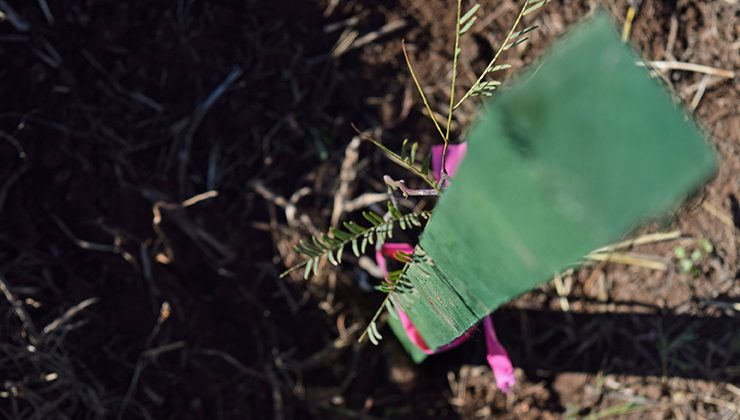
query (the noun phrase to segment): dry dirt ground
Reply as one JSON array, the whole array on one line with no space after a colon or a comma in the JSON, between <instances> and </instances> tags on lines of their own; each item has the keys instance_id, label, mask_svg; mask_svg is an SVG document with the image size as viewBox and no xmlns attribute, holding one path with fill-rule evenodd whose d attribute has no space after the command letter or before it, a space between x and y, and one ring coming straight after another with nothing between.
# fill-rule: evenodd
<instances>
[{"instance_id":1,"label":"dry dirt ground","mask_svg":"<svg viewBox=\"0 0 740 420\"><path fill-rule=\"evenodd\" d=\"M382 174L403 175L377 149L365 144L347 149L354 135L349 123L372 131L395 150L407 136L428 147L436 140L401 59L400 39L404 37L437 112L442 112L449 80L454 6L452 0L318 0L228 1L0 0L0 369L0 417L14 419L487 418L737 418L740 411L739 233L740 221L740 86L736 72L740 67L740 3L736 0L643 0L630 39L647 59L712 66L710 71L663 70L657 75L706 129L721 161L718 176L671 217L644 228L642 232L681 229L682 240L637 249L668 264L666 272L613 264L593 265L517 299L495 313L497 326L517 369L518 385L510 395L499 394L487 366L480 334L459 348L415 367L392 337L375 346L355 340L381 299L352 259L306 283L298 277L279 280L279 272L299 259L290 249L297 240L328 227L337 193L350 198L383 191ZM623 23L627 1L554 0L530 20L541 25L530 41L506 53L512 75L533 60L572 24L602 5ZM521 1L482 1L481 20L462 45L461 81L469 83L501 42ZM687 274L678 267L673 248L697 249L702 239L714 246ZM478 104L470 100L452 125L456 133L471 122ZM341 164L346 161L353 178L340 190Z\"/></svg>"}]
</instances>

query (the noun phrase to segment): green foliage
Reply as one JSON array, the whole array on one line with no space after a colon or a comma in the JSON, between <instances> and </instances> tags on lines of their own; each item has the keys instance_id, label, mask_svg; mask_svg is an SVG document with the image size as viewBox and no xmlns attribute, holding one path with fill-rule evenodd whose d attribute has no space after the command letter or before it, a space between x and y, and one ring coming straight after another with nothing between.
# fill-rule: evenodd
<instances>
[{"instance_id":1,"label":"green foliage","mask_svg":"<svg viewBox=\"0 0 740 420\"><path fill-rule=\"evenodd\" d=\"M378 140L371 137L357 130L362 139L372 143L394 162L413 173L423 181L439 192L440 191L437 185L433 179L429 177L429 170L431 159L431 154L427 154L420 164L416 159L416 155L418 150L418 142L412 143L411 147L407 148L409 139L405 139L402 145L402 149L400 155L389 149Z\"/></svg>"},{"instance_id":2,"label":"green foliage","mask_svg":"<svg viewBox=\"0 0 740 420\"><path fill-rule=\"evenodd\" d=\"M477 20L476 14L480 8L480 4L475 4L462 15L462 1L457 0L455 42L453 50L452 77L449 94L449 105L444 131L437 121L424 91L417 77L403 42L402 47L409 71L430 117L444 143L441 168L445 168L445 161L453 114L463 101L472 96L491 96L501 83L497 80L485 80L489 74L511 68L510 64L496 64L498 57L505 51L527 40L524 35L538 28L536 24L517 31L523 16L534 12L550 0L526 0L504 41L480 76L456 104L455 99L455 90L460 50L460 37L468 32ZM378 332L376 322L385 308L392 308L396 301L393 296L393 292L402 292L409 283L406 277L408 269L413 267L417 275L423 276L431 272L432 261L418 247L411 261L407 262L401 270L389 273L389 281L377 288L388 295L376 312L365 332L360 338L360 342L366 337L375 344L382 338ZM429 155L420 168L415 159L418 145L414 142L408 150L408 140L404 140L400 155L393 152L374 139L366 138L377 146L393 161L409 170L441 193L439 186L429 178Z\"/></svg>"},{"instance_id":3,"label":"green foliage","mask_svg":"<svg viewBox=\"0 0 740 420\"><path fill-rule=\"evenodd\" d=\"M525 16L535 11L550 1L551 0L528 0L525 4L522 15Z\"/></svg>"},{"instance_id":4,"label":"green foliage","mask_svg":"<svg viewBox=\"0 0 740 420\"><path fill-rule=\"evenodd\" d=\"M678 111L664 89L633 63L638 59L616 36L610 18L603 14L593 17L559 42L533 70L488 104L468 135L467 157L434 208L434 216L425 228L419 243L435 262L429 277L410 266L405 277L414 284L413 293L395 294L398 302L430 349L450 342L500 305L570 267L597 248L621 238L647 218L661 216L715 173L716 161L700 130ZM670 139L671 153L666 156L666 139Z\"/></svg>"},{"instance_id":5,"label":"green foliage","mask_svg":"<svg viewBox=\"0 0 740 420\"><path fill-rule=\"evenodd\" d=\"M477 18L475 14L480 7L480 4L476 4L472 7L460 18L459 23L460 28L458 32L460 36L467 32L473 25Z\"/></svg>"},{"instance_id":6,"label":"green foliage","mask_svg":"<svg viewBox=\"0 0 740 420\"><path fill-rule=\"evenodd\" d=\"M344 229L330 228L328 232L318 236L312 236L310 240L301 240L295 247L295 251L307 257L305 261L285 271L280 275L283 277L304 266L304 278L308 278L311 274L318 275L318 268L321 258L325 256L330 263L334 265L340 264L346 247L350 247L354 255L358 257L366 252L367 244L379 246L387 239L392 237L393 229L397 226L404 230L414 227L422 227L423 221L429 218L430 212L422 211L403 214L388 201L388 217L385 218L372 211L366 211L362 212L363 218L371 225L363 226L350 220L343 223Z\"/></svg>"},{"instance_id":7,"label":"green foliage","mask_svg":"<svg viewBox=\"0 0 740 420\"><path fill-rule=\"evenodd\" d=\"M392 257L405 264L402 269L389 272L386 279L377 289L386 294L386 296L370 321L367 327L359 339L361 342L366 336L374 345L378 345L382 337L378 332L377 321L384 310L388 310L391 315L396 317L398 300L396 293L401 295L413 293L413 286L408 275L409 270L412 269L425 274L428 278L433 269L434 264L430 257L425 253L421 247L417 246L412 255L401 252L396 252Z\"/></svg>"},{"instance_id":8,"label":"green foliage","mask_svg":"<svg viewBox=\"0 0 740 420\"><path fill-rule=\"evenodd\" d=\"M538 28L538 25L532 25L518 31L518 29L523 17L536 11L551 0L526 0L506 37L483 72L463 96L455 105L451 107L451 111L455 110L468 98L474 96L491 96L496 87L501 82L497 81L486 81L487 74L506 69L512 67L508 64L500 65L496 64L501 54L505 51L528 40L528 37L523 36ZM496 82L497 84L490 82Z\"/></svg>"},{"instance_id":9,"label":"green foliage","mask_svg":"<svg viewBox=\"0 0 740 420\"><path fill-rule=\"evenodd\" d=\"M701 261L707 256L711 255L714 249L710 241L704 238L703 238L698 241L697 245L689 255L686 248L682 246L678 246L674 248L674 254L679 266L684 273L690 273L694 276L701 275L700 268Z\"/></svg>"},{"instance_id":10,"label":"green foliage","mask_svg":"<svg viewBox=\"0 0 740 420\"><path fill-rule=\"evenodd\" d=\"M491 81L484 81L476 85L471 91L471 96L480 96L478 95L487 96L492 96L494 91L497 87L501 85L500 81L493 80Z\"/></svg>"},{"instance_id":11,"label":"green foliage","mask_svg":"<svg viewBox=\"0 0 740 420\"><path fill-rule=\"evenodd\" d=\"M402 230L422 225L422 221L430 218L430 212L425 211L403 214L389 202L387 215L383 217L373 212L364 212L363 216L370 226L362 226L352 222L344 222L344 230L332 228L329 232L301 242L295 247L296 251L307 257L305 261L282 273L281 277L304 266L304 278L317 273L321 258L325 256L330 263L337 265L341 262L345 248L350 247L356 256L364 253L368 243L378 246L391 237L394 227L399 226ZM475 4L462 15L462 0L457 0L455 38L453 50L452 75L449 94L449 105L444 129L437 121L427 98L416 75L410 58L402 41L402 49L410 72L431 120L444 142L441 167L444 168L453 114L456 108L466 99L473 96L491 96L501 83L497 80L486 80L489 74L505 70L512 66L508 64L495 64L501 53L525 41L524 35L536 29L534 25L518 30L522 17L540 8L550 0L526 0L502 44L482 73L459 101L455 102L455 94L460 50L460 37L469 32L476 22L480 4ZM398 253L393 257L404 264L403 268L389 273L386 280L376 288L387 295L360 339L367 337L376 345L381 338L377 326L377 320L385 308L393 315L396 302L395 294L405 294L413 292L407 277L408 270L413 268L416 276L429 277L434 270L432 261L421 248L417 247L413 255ZM400 153L393 152L380 142L355 128L363 140L371 142L382 151L393 161L411 172L441 194L441 188L429 175L431 156L429 152L420 163L417 159L419 144L404 139Z\"/></svg>"},{"instance_id":12,"label":"green foliage","mask_svg":"<svg viewBox=\"0 0 740 420\"><path fill-rule=\"evenodd\" d=\"M416 157L418 150L419 145L418 142L413 142L410 147L408 147L409 139L404 139L400 155L398 157L406 164L411 167L417 168L424 174L428 176L430 169L431 157L431 153L427 153L422 161L420 163L422 167L418 168Z\"/></svg>"}]
</instances>

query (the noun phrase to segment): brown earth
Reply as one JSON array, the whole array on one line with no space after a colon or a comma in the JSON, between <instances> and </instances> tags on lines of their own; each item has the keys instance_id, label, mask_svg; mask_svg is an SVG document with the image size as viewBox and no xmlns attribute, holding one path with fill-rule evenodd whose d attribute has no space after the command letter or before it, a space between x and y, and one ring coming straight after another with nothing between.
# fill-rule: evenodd
<instances>
[{"instance_id":1,"label":"brown earth","mask_svg":"<svg viewBox=\"0 0 740 420\"><path fill-rule=\"evenodd\" d=\"M640 231L682 230L682 240L637 249L669 263L666 272L613 264L589 266L562 279L562 289L551 283L512 302L496 313L496 325L517 369L519 383L511 395L499 394L484 359L484 344L478 335L461 347L414 366L394 339L387 338L377 347L355 341L381 297L366 290L367 276L351 261L308 282L297 277L280 280L277 273L299 260L290 247L299 239L328 227L346 148L354 134L349 123L372 130L396 151L407 136L427 147L437 140L403 63L399 39L404 38L436 111L443 113L450 68L455 3L449 0L347 1L83 1L50 2L10 0L0 1L0 242L0 313L0 416L12 419L189 418L534 418L623 416L633 418L737 418L740 408L740 322L738 317L740 241L740 87L738 80L685 71L662 71L665 84L694 114L710 136L721 162L717 177L673 216ZM675 1L644 0L630 38L647 59L695 63L733 72L740 68L740 4L737 0ZM541 25L529 41L503 57L517 69L532 61L572 24L601 4L622 24L627 1L558 0L529 20ZM461 81L469 84L502 40L521 2L482 2L481 20L462 44ZM382 174L406 175L369 145L361 145L347 197L383 191ZM677 267L673 248L695 249L703 238L715 248L687 274ZM472 121L478 102L468 101L453 125L456 133Z\"/></svg>"}]
</instances>

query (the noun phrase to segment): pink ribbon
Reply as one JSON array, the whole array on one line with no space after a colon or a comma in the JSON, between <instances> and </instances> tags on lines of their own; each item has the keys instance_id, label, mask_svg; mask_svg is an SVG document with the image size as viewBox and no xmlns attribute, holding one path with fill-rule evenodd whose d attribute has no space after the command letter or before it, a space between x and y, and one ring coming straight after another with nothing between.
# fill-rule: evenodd
<instances>
[{"instance_id":1,"label":"pink ribbon","mask_svg":"<svg viewBox=\"0 0 740 420\"><path fill-rule=\"evenodd\" d=\"M455 347L462 343L471 335L475 328L473 327L451 342L432 351L425 342L423 338L417 330L408 316L403 310L397 307L398 316L410 341L414 343L420 350L427 354L432 354L444 351ZM399 251L409 255L413 255L414 249L409 243L385 243L380 250L376 251L376 262L386 277L388 272L387 268L386 257L392 257Z\"/></svg>"},{"instance_id":2,"label":"pink ribbon","mask_svg":"<svg viewBox=\"0 0 740 420\"><path fill-rule=\"evenodd\" d=\"M516 383L513 366L505 349L498 339L495 332L492 318L489 314L483 320L483 326L487 350L487 361L493 372L497 386L503 393L508 393L512 386ZM477 326L472 327L462 335L449 343L434 350L430 349L405 312L397 307L399 318L410 341L426 354L433 354L445 351L455 347L468 339ZM387 279L387 266L386 257L392 257L398 252L413 255L414 247L407 243L385 243L376 253L376 261ZM467 151L467 142L455 145L449 144L445 159L445 168L448 176L454 176ZM439 182L441 175L443 145L432 146L432 168L435 179Z\"/></svg>"},{"instance_id":3,"label":"pink ribbon","mask_svg":"<svg viewBox=\"0 0 740 420\"><path fill-rule=\"evenodd\" d=\"M449 144L447 150L445 158L445 165L446 173L450 176L454 176L458 168L465 156L467 151L467 142L457 144ZM432 146L432 155L431 162L433 173L435 180L439 181L441 177L442 157L444 149L444 145Z\"/></svg>"}]
</instances>

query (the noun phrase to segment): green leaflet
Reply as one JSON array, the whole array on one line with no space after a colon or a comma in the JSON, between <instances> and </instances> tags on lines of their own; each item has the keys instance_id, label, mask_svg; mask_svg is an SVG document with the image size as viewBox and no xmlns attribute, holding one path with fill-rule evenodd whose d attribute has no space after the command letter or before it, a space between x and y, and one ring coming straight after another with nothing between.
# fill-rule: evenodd
<instances>
[{"instance_id":1,"label":"green leaflet","mask_svg":"<svg viewBox=\"0 0 740 420\"><path fill-rule=\"evenodd\" d=\"M403 231L413 226L422 227L421 219L428 219L430 214L428 211L415 212L403 214L389 202L388 206L391 216L388 220L371 211L365 211L361 214L371 224L368 228L351 221L343 222L346 231L335 228L330 228L329 233L311 237L309 241L301 240L295 247L296 251L308 257L302 262L284 271L279 277L283 277L304 266L304 280L312 274L317 275L320 258L325 255L329 262L335 266L340 264L342 260L342 255L347 244L351 246L353 253L358 257L366 251L367 244L383 243L387 239L392 238L393 229L397 223Z\"/></svg>"},{"instance_id":2,"label":"green leaflet","mask_svg":"<svg viewBox=\"0 0 740 420\"><path fill-rule=\"evenodd\" d=\"M671 210L678 202L714 174L716 164L711 150L694 123L675 107L666 91L634 62L639 58L622 44L607 15L602 12L581 25L553 48L549 55L509 89L503 89L483 110L470 134L468 154L451 185L442 196L419 243L433 263L408 267L407 279L415 286L408 292L395 296L431 348L446 344L497 307L578 262L591 250L620 239L641 223Z\"/></svg>"}]
</instances>

